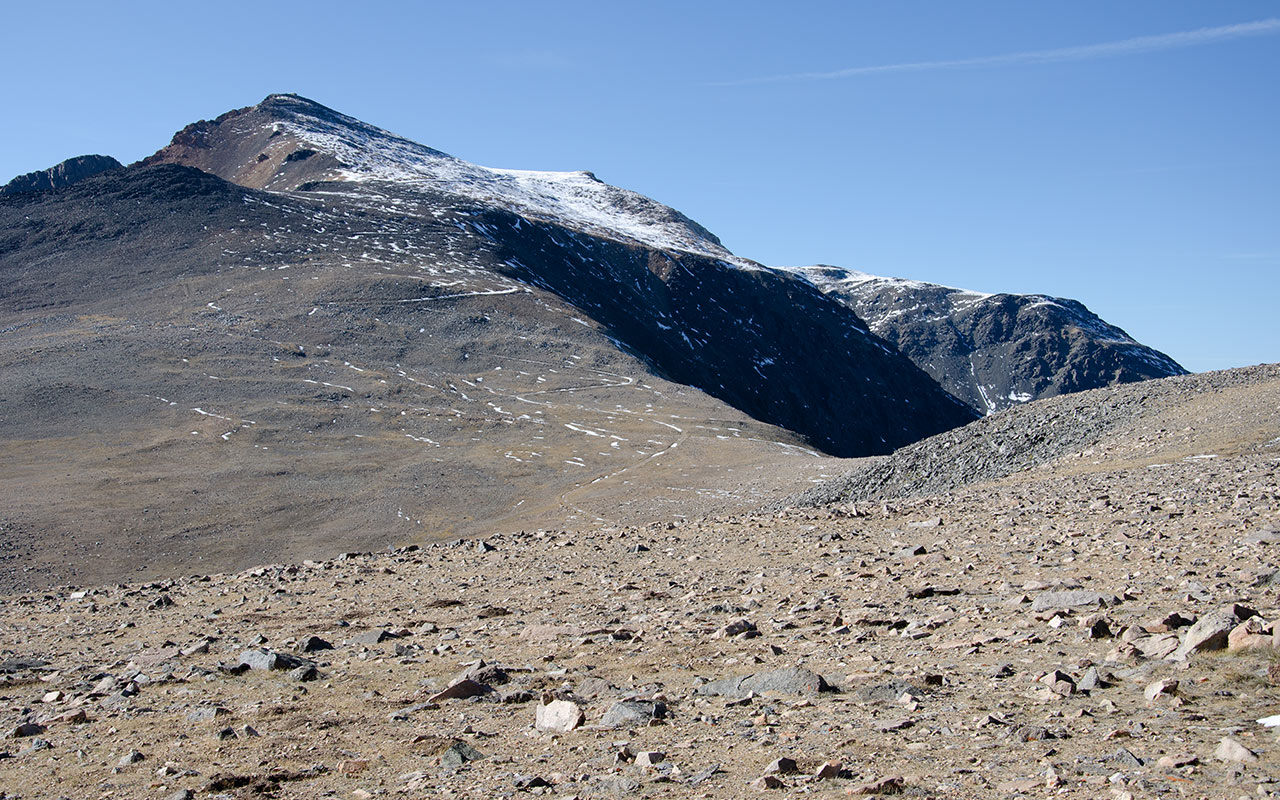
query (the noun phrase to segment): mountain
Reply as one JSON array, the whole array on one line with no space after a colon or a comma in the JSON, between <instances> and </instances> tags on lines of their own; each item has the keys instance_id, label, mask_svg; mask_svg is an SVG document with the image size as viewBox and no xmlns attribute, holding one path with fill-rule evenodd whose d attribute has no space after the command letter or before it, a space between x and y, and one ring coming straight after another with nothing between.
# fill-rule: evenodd
<instances>
[{"instance_id":1,"label":"mountain","mask_svg":"<svg viewBox=\"0 0 1280 800\"><path fill-rule=\"evenodd\" d=\"M854 315L795 276L733 257L712 234L676 211L637 194L602 183L588 172L560 173L489 169L464 162L294 95L272 95L261 104L190 125L143 165L176 164L196 167L243 186L357 204L405 220L425 221L447 206L466 211L463 229L495 245L485 269L550 291L582 310L666 377L699 388L761 420L799 432L819 448L842 457L881 453L971 420L971 412L875 335Z\"/></svg>"},{"instance_id":2,"label":"mountain","mask_svg":"<svg viewBox=\"0 0 1280 800\"><path fill-rule=\"evenodd\" d=\"M293 95L272 95L259 104L187 126L152 157L50 190L0 195L0 458L0 565L0 588L238 567L501 529L622 526L755 507L807 487L839 470L831 457L879 455L976 420L980 414L912 361L911 341L876 334L848 298L809 271L769 268L730 253L712 233L672 208L584 173L529 172L476 166ZM995 308L974 321L996 349L1021 327L1001 322ZM1103 382L1128 376L1080 361ZM869 305L865 316L881 326L884 316Z\"/></svg>"},{"instance_id":3,"label":"mountain","mask_svg":"<svg viewBox=\"0 0 1280 800\"><path fill-rule=\"evenodd\" d=\"M463 164L294 97L272 97L261 105L188 128L154 158L52 191L0 195L0 453L8 467L0 476L0 577L7 588L245 566L500 529L613 526L742 508L810 484L832 463L814 448L842 454L881 453L975 418L971 411L809 282L732 257L704 230L665 206L580 175L511 174ZM444 164L440 177L398 178L370 170L392 157ZM325 141L343 136L355 150L322 150Z\"/></svg>"},{"instance_id":4,"label":"mountain","mask_svg":"<svg viewBox=\"0 0 1280 800\"><path fill-rule=\"evenodd\" d=\"M112 157L99 155L83 155L62 162L48 169L37 171L16 177L0 188L0 194L12 194L59 189L105 171L122 168L122 164Z\"/></svg>"},{"instance_id":5,"label":"mountain","mask_svg":"<svg viewBox=\"0 0 1280 800\"><path fill-rule=\"evenodd\" d=\"M1075 300L1032 294L986 294L924 282L879 276L830 266L787 268L853 309L872 331L894 345L949 392L980 411L987 414L1038 398L1187 373L1173 358L1137 342L1119 328L1105 322Z\"/></svg>"}]
</instances>

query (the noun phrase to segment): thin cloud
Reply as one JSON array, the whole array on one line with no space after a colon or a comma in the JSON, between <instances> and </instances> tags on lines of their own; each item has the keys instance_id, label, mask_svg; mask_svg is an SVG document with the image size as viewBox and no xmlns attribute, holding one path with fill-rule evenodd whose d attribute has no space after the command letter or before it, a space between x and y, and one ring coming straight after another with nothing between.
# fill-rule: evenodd
<instances>
[{"instance_id":1,"label":"thin cloud","mask_svg":"<svg viewBox=\"0 0 1280 800\"><path fill-rule=\"evenodd\" d=\"M1280 18L1270 18L1259 21L1180 32L1147 36L1096 44L963 59L913 62L857 67L825 72L807 72L748 79L711 84L718 86L729 86L791 81L828 80L901 72L911 72L1008 65L1042 64L1089 60L1160 51L1208 44L1235 39L1280 33Z\"/></svg>"}]
</instances>

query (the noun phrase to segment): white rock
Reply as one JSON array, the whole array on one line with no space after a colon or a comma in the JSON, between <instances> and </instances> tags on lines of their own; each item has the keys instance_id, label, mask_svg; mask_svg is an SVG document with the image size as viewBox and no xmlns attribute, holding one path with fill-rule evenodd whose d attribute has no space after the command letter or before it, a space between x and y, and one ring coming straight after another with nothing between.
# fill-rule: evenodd
<instances>
[{"instance_id":1,"label":"white rock","mask_svg":"<svg viewBox=\"0 0 1280 800\"><path fill-rule=\"evenodd\" d=\"M1249 763L1258 761L1258 756L1239 742L1229 737L1224 737L1214 753L1214 757L1225 762Z\"/></svg>"},{"instance_id":2,"label":"white rock","mask_svg":"<svg viewBox=\"0 0 1280 800\"><path fill-rule=\"evenodd\" d=\"M583 711L576 703L564 700L554 700L548 703L540 704L536 709L535 728L544 731L561 733L571 731L580 726L586 717Z\"/></svg>"}]
</instances>

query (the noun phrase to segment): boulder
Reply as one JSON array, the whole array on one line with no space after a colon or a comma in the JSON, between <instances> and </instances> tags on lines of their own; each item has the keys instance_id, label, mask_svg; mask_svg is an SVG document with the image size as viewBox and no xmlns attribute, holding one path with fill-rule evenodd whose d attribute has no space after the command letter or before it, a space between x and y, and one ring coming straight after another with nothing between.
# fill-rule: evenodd
<instances>
[{"instance_id":1,"label":"boulder","mask_svg":"<svg viewBox=\"0 0 1280 800\"><path fill-rule=\"evenodd\" d=\"M582 725L585 719L585 715L581 707L568 700L548 700L544 697L544 702L537 706L535 713L535 728L540 731L562 733L571 731Z\"/></svg>"},{"instance_id":2,"label":"boulder","mask_svg":"<svg viewBox=\"0 0 1280 800\"><path fill-rule=\"evenodd\" d=\"M620 727L648 725L652 720L663 719L666 715L666 705L657 702L632 700L613 703L605 713L600 723L602 727L616 728Z\"/></svg>"}]
</instances>

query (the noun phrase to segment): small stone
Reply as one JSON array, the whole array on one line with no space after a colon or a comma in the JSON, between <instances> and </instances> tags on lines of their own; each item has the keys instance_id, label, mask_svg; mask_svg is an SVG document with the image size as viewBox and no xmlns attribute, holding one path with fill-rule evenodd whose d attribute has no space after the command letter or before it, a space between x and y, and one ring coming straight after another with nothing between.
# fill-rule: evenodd
<instances>
[{"instance_id":1,"label":"small stone","mask_svg":"<svg viewBox=\"0 0 1280 800\"><path fill-rule=\"evenodd\" d=\"M206 654L210 651L210 643L207 639L188 646L180 650L180 655L187 657Z\"/></svg>"},{"instance_id":2,"label":"small stone","mask_svg":"<svg viewBox=\"0 0 1280 800\"><path fill-rule=\"evenodd\" d=\"M198 723L211 721L219 717L229 715L230 710L220 706L213 706L211 707L201 707L188 712L185 718L189 721Z\"/></svg>"},{"instance_id":3,"label":"small stone","mask_svg":"<svg viewBox=\"0 0 1280 800\"><path fill-rule=\"evenodd\" d=\"M302 682L308 682L313 681L319 678L320 674L315 665L311 664L305 664L288 671L288 677L292 680Z\"/></svg>"},{"instance_id":4,"label":"small stone","mask_svg":"<svg viewBox=\"0 0 1280 800\"><path fill-rule=\"evenodd\" d=\"M1214 753L1214 757L1219 760L1230 763L1250 763L1258 761L1258 755L1236 740L1230 737L1224 737L1220 742Z\"/></svg>"},{"instance_id":5,"label":"small stone","mask_svg":"<svg viewBox=\"0 0 1280 800\"><path fill-rule=\"evenodd\" d=\"M1132 752L1126 748L1120 747L1112 754L1102 759L1107 762L1123 768L1131 769L1135 769L1143 766L1144 761L1138 757Z\"/></svg>"},{"instance_id":6,"label":"small stone","mask_svg":"<svg viewBox=\"0 0 1280 800\"><path fill-rule=\"evenodd\" d=\"M1087 606L1103 606L1115 604L1118 600L1115 596L1102 593L1084 590L1072 590L1068 591L1055 591L1043 592L1032 601L1032 611L1036 612Z\"/></svg>"},{"instance_id":7,"label":"small stone","mask_svg":"<svg viewBox=\"0 0 1280 800\"><path fill-rule=\"evenodd\" d=\"M1240 615L1242 607L1232 606L1203 615L1182 637L1180 647L1170 656L1171 660L1183 661L1192 654L1200 652L1223 649L1227 647L1229 634L1245 617Z\"/></svg>"},{"instance_id":8,"label":"small stone","mask_svg":"<svg viewBox=\"0 0 1280 800\"><path fill-rule=\"evenodd\" d=\"M1250 649L1270 647L1273 640L1272 634L1267 632L1268 627L1261 618L1255 616L1244 621L1231 630L1227 639L1227 651L1234 652Z\"/></svg>"},{"instance_id":9,"label":"small stone","mask_svg":"<svg viewBox=\"0 0 1280 800\"><path fill-rule=\"evenodd\" d=\"M842 762L834 762L828 761L819 766L812 776L814 780L825 780L838 778L843 766Z\"/></svg>"},{"instance_id":10,"label":"small stone","mask_svg":"<svg viewBox=\"0 0 1280 800\"><path fill-rule=\"evenodd\" d=\"M190 789L180 789L166 796L164 800L192 800L194 796Z\"/></svg>"},{"instance_id":11,"label":"small stone","mask_svg":"<svg viewBox=\"0 0 1280 800\"><path fill-rule=\"evenodd\" d=\"M651 701L620 701L610 706L600 721L601 726L615 728L627 726L641 726L648 725L651 721L665 718L667 710L665 704Z\"/></svg>"},{"instance_id":12,"label":"small stone","mask_svg":"<svg viewBox=\"0 0 1280 800\"><path fill-rule=\"evenodd\" d=\"M798 772L798 766L796 761L787 757L780 757L768 765L764 771L764 775L779 774L792 774Z\"/></svg>"},{"instance_id":13,"label":"small stone","mask_svg":"<svg viewBox=\"0 0 1280 800\"><path fill-rule=\"evenodd\" d=\"M783 780L773 775L765 775L756 779L749 784L750 787L757 790L773 790L785 788L786 784Z\"/></svg>"},{"instance_id":14,"label":"small stone","mask_svg":"<svg viewBox=\"0 0 1280 800\"><path fill-rule=\"evenodd\" d=\"M46 731L45 727L37 723L31 722L26 722L18 725L7 734L6 738L22 738L36 736Z\"/></svg>"},{"instance_id":15,"label":"small stone","mask_svg":"<svg viewBox=\"0 0 1280 800\"><path fill-rule=\"evenodd\" d=\"M428 698L427 702L438 702L448 699L463 699L483 695L493 691L491 687L466 678L455 682L446 688Z\"/></svg>"},{"instance_id":16,"label":"small stone","mask_svg":"<svg viewBox=\"0 0 1280 800\"><path fill-rule=\"evenodd\" d=\"M756 624L746 619L740 619L729 623L718 630L712 637L713 639L728 638L742 635L745 638L751 638L759 634Z\"/></svg>"},{"instance_id":17,"label":"small stone","mask_svg":"<svg viewBox=\"0 0 1280 800\"><path fill-rule=\"evenodd\" d=\"M483 760L487 756L464 742L455 742L439 756L442 769L457 769L469 762Z\"/></svg>"},{"instance_id":18,"label":"small stone","mask_svg":"<svg viewBox=\"0 0 1280 800\"><path fill-rule=\"evenodd\" d=\"M136 749L130 751L119 759L117 763L118 767L126 767L139 762L145 759L145 755Z\"/></svg>"},{"instance_id":19,"label":"small stone","mask_svg":"<svg viewBox=\"0 0 1280 800\"><path fill-rule=\"evenodd\" d=\"M1175 695L1179 686L1179 681L1170 679L1159 679L1149 684L1144 691L1144 697L1148 703L1152 703L1159 697L1163 695Z\"/></svg>"},{"instance_id":20,"label":"small stone","mask_svg":"<svg viewBox=\"0 0 1280 800\"><path fill-rule=\"evenodd\" d=\"M580 706L570 701L544 698L544 702L536 708L535 717L535 728L542 731L562 733L571 731L582 725L585 720L585 714Z\"/></svg>"},{"instance_id":21,"label":"small stone","mask_svg":"<svg viewBox=\"0 0 1280 800\"><path fill-rule=\"evenodd\" d=\"M726 678L711 682L695 688L695 694L703 695L741 697L753 692L757 694L773 693L797 695L808 694L830 691L831 687L821 676L803 668L785 668L777 670L753 674L735 678Z\"/></svg>"},{"instance_id":22,"label":"small stone","mask_svg":"<svg viewBox=\"0 0 1280 800\"><path fill-rule=\"evenodd\" d=\"M398 638L386 630L379 629L362 633L354 637L351 641L356 644L368 646L376 645L388 640Z\"/></svg>"},{"instance_id":23,"label":"small stone","mask_svg":"<svg viewBox=\"0 0 1280 800\"><path fill-rule=\"evenodd\" d=\"M1039 683L1049 688L1056 694L1063 696L1069 696L1075 693L1077 689L1074 679L1068 674L1060 670L1055 670L1039 678Z\"/></svg>"},{"instance_id":24,"label":"small stone","mask_svg":"<svg viewBox=\"0 0 1280 800\"><path fill-rule=\"evenodd\" d=\"M1097 668L1090 666L1083 674L1077 685L1078 690L1085 692L1091 692L1097 689L1106 688L1106 684Z\"/></svg>"},{"instance_id":25,"label":"small stone","mask_svg":"<svg viewBox=\"0 0 1280 800\"><path fill-rule=\"evenodd\" d=\"M687 779L687 783L691 786L697 786L709 780L714 776L721 773L720 765L717 763L696 772Z\"/></svg>"},{"instance_id":26,"label":"small stone","mask_svg":"<svg viewBox=\"0 0 1280 800\"><path fill-rule=\"evenodd\" d=\"M882 779L851 786L846 793L850 795L892 795L901 794L905 787L905 780L901 777L887 777Z\"/></svg>"},{"instance_id":27,"label":"small stone","mask_svg":"<svg viewBox=\"0 0 1280 800\"><path fill-rule=\"evenodd\" d=\"M334 649L333 645L329 642L317 636L312 635L303 638L297 645L298 652L306 653Z\"/></svg>"},{"instance_id":28,"label":"small stone","mask_svg":"<svg viewBox=\"0 0 1280 800\"><path fill-rule=\"evenodd\" d=\"M552 784L540 776L532 775L516 775L513 779L513 784L516 789L521 790L527 790L537 788L543 788L552 786Z\"/></svg>"},{"instance_id":29,"label":"small stone","mask_svg":"<svg viewBox=\"0 0 1280 800\"><path fill-rule=\"evenodd\" d=\"M891 732L908 729L914 725L914 721L909 718L894 718L896 719L880 720L875 722L873 726L875 730L882 732Z\"/></svg>"},{"instance_id":30,"label":"small stone","mask_svg":"<svg viewBox=\"0 0 1280 800\"><path fill-rule=\"evenodd\" d=\"M339 761L336 767L336 771L341 774L348 775L353 775L358 774L369 768L370 764L368 759L358 758Z\"/></svg>"},{"instance_id":31,"label":"small stone","mask_svg":"<svg viewBox=\"0 0 1280 800\"><path fill-rule=\"evenodd\" d=\"M652 767L659 763L664 762L667 754L657 751L641 751L636 754L634 763L638 766L645 767Z\"/></svg>"}]
</instances>

